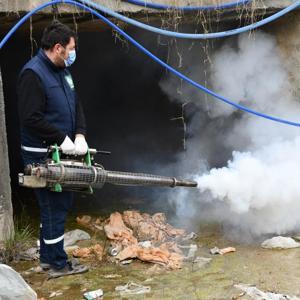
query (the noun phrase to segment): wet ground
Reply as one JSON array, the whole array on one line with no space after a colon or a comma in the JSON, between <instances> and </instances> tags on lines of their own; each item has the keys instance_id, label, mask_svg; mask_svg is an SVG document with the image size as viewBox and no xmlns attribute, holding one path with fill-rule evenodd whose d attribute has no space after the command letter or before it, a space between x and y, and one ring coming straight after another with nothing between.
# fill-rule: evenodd
<instances>
[{"instance_id":1,"label":"wet ground","mask_svg":"<svg viewBox=\"0 0 300 300\"><path fill-rule=\"evenodd\" d=\"M292 295L300 297L300 248L288 250L269 250L263 249L258 245L244 245L224 239L223 235L219 227L215 225L202 225L199 229L199 237L193 242L198 245L197 256L212 258L211 262L203 267L199 267L196 263L186 262L181 270L150 272L149 269L154 265L137 261L123 266L109 262L105 257L102 262L92 261L85 261L90 267L90 271L84 274L48 280L44 274L36 274L24 277L37 293L39 297L44 297L48 299L51 292L59 291L63 294L50 299L83 299L83 292L101 288L104 292L104 299L121 299L120 295L114 290L117 285L123 285L131 281L152 287L151 292L145 295L127 296L122 299L198 299L204 300L223 299L251 299L244 296L239 298L241 291L236 289L234 285L239 283L252 284L265 291L269 291ZM234 246L238 250L234 253L212 256L208 251L215 246L221 247ZM104 235L100 234L94 235L92 241L85 241L78 244L87 245L99 242L106 248ZM26 262L19 262L11 265L20 272L25 270L38 263ZM75 224L71 222L68 229L74 229ZM113 275L111 279L107 275Z\"/></svg>"}]
</instances>

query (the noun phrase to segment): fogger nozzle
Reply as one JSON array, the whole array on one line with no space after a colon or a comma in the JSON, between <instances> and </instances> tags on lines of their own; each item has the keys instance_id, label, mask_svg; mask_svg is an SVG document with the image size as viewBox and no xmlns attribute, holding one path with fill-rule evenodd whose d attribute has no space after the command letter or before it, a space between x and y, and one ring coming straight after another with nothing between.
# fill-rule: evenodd
<instances>
[{"instance_id":1,"label":"fogger nozzle","mask_svg":"<svg viewBox=\"0 0 300 300\"><path fill-rule=\"evenodd\" d=\"M105 183L109 183L115 185L142 186L150 186L173 187L181 186L182 187L196 187L198 182L187 180L183 180L172 177L168 177L149 174L113 171L106 170L100 167L92 166L82 166L59 164L46 164L35 167L27 168L32 173L30 174L44 179L51 184L59 183L63 185L78 187L91 186L101 188Z\"/></svg>"}]
</instances>

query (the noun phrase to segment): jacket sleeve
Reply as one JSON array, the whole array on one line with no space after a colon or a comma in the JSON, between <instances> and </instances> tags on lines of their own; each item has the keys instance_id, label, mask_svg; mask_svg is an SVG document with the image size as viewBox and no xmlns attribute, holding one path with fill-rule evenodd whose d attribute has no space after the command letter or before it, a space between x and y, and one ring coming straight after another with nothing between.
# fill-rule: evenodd
<instances>
[{"instance_id":1,"label":"jacket sleeve","mask_svg":"<svg viewBox=\"0 0 300 300\"><path fill-rule=\"evenodd\" d=\"M48 145L56 143L60 145L64 140L66 135L54 126L47 121L44 117L44 113L46 106L46 99L44 89L38 75L31 70L26 70L21 76L18 83L18 87L17 91L18 95L18 107L21 126L25 127L31 134L36 136L44 140Z\"/></svg>"},{"instance_id":2,"label":"jacket sleeve","mask_svg":"<svg viewBox=\"0 0 300 300\"><path fill-rule=\"evenodd\" d=\"M81 134L86 135L86 124L85 117L81 101L77 94L76 95L76 134Z\"/></svg>"}]
</instances>

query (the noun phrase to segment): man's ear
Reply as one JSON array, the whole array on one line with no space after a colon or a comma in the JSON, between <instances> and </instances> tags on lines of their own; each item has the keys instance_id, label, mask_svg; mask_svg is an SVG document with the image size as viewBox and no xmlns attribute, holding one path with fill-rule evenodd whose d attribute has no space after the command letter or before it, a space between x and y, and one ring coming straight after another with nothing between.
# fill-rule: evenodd
<instances>
[{"instance_id":1,"label":"man's ear","mask_svg":"<svg viewBox=\"0 0 300 300\"><path fill-rule=\"evenodd\" d=\"M54 45L52 49L53 52L57 54L60 52L60 48L63 47L58 43Z\"/></svg>"}]
</instances>

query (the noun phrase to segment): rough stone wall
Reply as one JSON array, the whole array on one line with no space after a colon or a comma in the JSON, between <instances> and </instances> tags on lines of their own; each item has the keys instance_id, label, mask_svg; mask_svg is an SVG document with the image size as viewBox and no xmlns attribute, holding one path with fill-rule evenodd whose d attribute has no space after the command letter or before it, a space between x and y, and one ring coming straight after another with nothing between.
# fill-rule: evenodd
<instances>
[{"instance_id":1,"label":"rough stone wall","mask_svg":"<svg viewBox=\"0 0 300 300\"><path fill-rule=\"evenodd\" d=\"M300 12L296 12L281 20L277 23L274 29L279 45L286 62L286 66L290 76L290 81L292 85L293 92L300 102Z\"/></svg>"},{"instance_id":2,"label":"rough stone wall","mask_svg":"<svg viewBox=\"0 0 300 300\"><path fill-rule=\"evenodd\" d=\"M14 228L13 225L13 215L11 199L10 174L9 169L7 141L6 128L5 120L4 99L2 82L1 69L0 70L0 241L6 240L12 236Z\"/></svg>"},{"instance_id":3,"label":"rough stone wall","mask_svg":"<svg viewBox=\"0 0 300 300\"><path fill-rule=\"evenodd\" d=\"M44 0L0 0L0 12L9 12L24 11L28 11L32 9L45 2ZM120 0L92 0L95 2L103 5L107 7L116 11L125 12L138 12L142 10L152 11L155 12L155 10L146 9L142 7L137 6L128 4ZM146 0L154 3L159 3L178 6L187 5L215 5L233 2L233 0L156 0L154 1L150 0ZM291 4L295 1L291 0L253 0L252 4L255 9L260 8L281 8ZM69 6L66 6L62 9L60 5L60 10L67 12L76 12L76 9ZM49 13L52 9L48 9Z\"/></svg>"}]
</instances>

